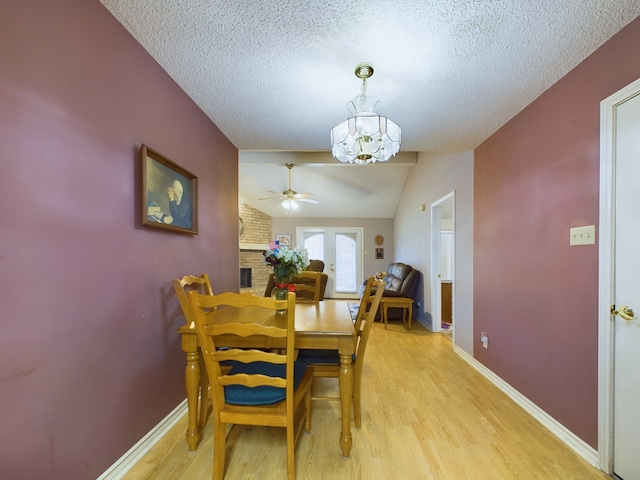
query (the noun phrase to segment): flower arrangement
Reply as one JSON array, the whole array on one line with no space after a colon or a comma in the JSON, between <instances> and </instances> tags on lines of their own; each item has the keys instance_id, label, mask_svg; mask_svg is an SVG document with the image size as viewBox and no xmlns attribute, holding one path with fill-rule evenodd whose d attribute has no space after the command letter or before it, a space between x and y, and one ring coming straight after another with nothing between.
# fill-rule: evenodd
<instances>
[{"instance_id":1,"label":"flower arrangement","mask_svg":"<svg viewBox=\"0 0 640 480\"><path fill-rule=\"evenodd\" d=\"M292 249L285 245L280 245L277 241L269 243L269 249L263 252L265 264L273 267L276 285L279 289L290 283L292 277L298 274L309 266L309 261L307 249L297 247Z\"/></svg>"}]
</instances>

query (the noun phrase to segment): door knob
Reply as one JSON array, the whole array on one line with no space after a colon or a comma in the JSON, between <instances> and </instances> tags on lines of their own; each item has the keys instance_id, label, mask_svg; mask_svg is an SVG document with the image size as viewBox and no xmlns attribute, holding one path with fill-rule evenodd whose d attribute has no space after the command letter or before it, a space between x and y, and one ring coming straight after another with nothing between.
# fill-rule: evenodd
<instances>
[{"instance_id":1,"label":"door knob","mask_svg":"<svg viewBox=\"0 0 640 480\"><path fill-rule=\"evenodd\" d=\"M612 307L612 314L620 316L622 318L627 321L636 320L637 318L634 313L634 312L630 307L626 306L621 306L618 310L614 310Z\"/></svg>"}]
</instances>

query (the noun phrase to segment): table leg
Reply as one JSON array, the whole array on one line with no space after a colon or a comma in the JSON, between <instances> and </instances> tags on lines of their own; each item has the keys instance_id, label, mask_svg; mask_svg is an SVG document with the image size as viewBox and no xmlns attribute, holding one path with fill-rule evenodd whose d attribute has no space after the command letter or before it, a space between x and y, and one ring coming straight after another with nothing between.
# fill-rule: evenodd
<instances>
[{"instance_id":1,"label":"table leg","mask_svg":"<svg viewBox=\"0 0 640 480\"><path fill-rule=\"evenodd\" d=\"M187 397L188 413L188 427L186 435L188 446L190 451L196 450L199 442L200 436L198 426L198 393L200 382L200 374L199 353L196 347L195 351L190 351L186 352L185 383Z\"/></svg>"},{"instance_id":2,"label":"table leg","mask_svg":"<svg viewBox=\"0 0 640 480\"><path fill-rule=\"evenodd\" d=\"M340 362L341 368L339 374L339 384L341 401L342 419L342 430L340 440L341 449L344 457L349 457L352 444L352 438L350 428L350 423L351 407L353 392L353 377L352 354L347 355L340 353Z\"/></svg>"}]
</instances>

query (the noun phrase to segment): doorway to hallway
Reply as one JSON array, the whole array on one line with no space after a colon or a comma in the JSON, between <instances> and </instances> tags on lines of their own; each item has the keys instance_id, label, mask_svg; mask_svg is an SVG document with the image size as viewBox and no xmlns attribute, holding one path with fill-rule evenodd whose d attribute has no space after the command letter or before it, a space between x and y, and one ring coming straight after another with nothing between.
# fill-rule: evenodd
<instances>
[{"instance_id":1,"label":"doorway to hallway","mask_svg":"<svg viewBox=\"0 0 640 480\"><path fill-rule=\"evenodd\" d=\"M431 296L432 323L431 327L433 332L441 332L451 336L455 343L455 280L454 276L455 270L455 192L451 192L431 205Z\"/></svg>"}]
</instances>

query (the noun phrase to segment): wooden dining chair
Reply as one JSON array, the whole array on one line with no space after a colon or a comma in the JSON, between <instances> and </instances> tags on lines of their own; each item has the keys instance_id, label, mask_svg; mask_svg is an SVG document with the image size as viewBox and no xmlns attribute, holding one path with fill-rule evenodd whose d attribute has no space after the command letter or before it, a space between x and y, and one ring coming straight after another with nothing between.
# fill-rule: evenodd
<instances>
[{"instance_id":1,"label":"wooden dining chair","mask_svg":"<svg viewBox=\"0 0 640 480\"><path fill-rule=\"evenodd\" d=\"M187 324L192 328L195 328L194 320L187 293L190 291L196 291L202 294L209 295L213 295L213 291L208 274L204 273L199 276L189 275L172 279L172 282L184 316ZM199 359L200 371L200 406L198 410L198 428L202 429L206 423L210 404L209 391L209 384L207 376L206 367L201 354Z\"/></svg>"},{"instance_id":2,"label":"wooden dining chair","mask_svg":"<svg viewBox=\"0 0 640 480\"><path fill-rule=\"evenodd\" d=\"M311 389L313 376L313 368L295 360L295 295L291 291L285 301L245 294L227 293L210 296L190 291L189 296L193 312L198 337L205 361L212 392L214 427L214 459L213 480L222 480L224 476L227 428L227 424L255 425L281 427L286 428L287 462L287 474L289 480L295 479L294 449L303 427L308 434L310 430ZM284 351L232 348L216 349L216 340L222 334L228 344L242 343L242 337L235 343L228 339L237 337L263 336L266 344L287 345ZM242 316L241 309L248 308L249 321L239 322L216 322L214 309L238 308L238 316ZM255 316L255 307L272 310L276 318L283 317L282 325L251 323ZM230 361L235 363L227 375L222 371L220 363ZM277 310L287 309L284 315L275 314Z\"/></svg>"},{"instance_id":3,"label":"wooden dining chair","mask_svg":"<svg viewBox=\"0 0 640 480\"><path fill-rule=\"evenodd\" d=\"M361 331L361 324L365 319L372 306L372 302L375 296L376 290L373 289L378 286L373 277L370 277L365 284L365 288L361 297L360 303L357 310L355 317L353 318L354 324L356 331ZM383 283L384 286L384 280Z\"/></svg>"},{"instance_id":4,"label":"wooden dining chair","mask_svg":"<svg viewBox=\"0 0 640 480\"><path fill-rule=\"evenodd\" d=\"M383 280L376 280L371 276L367 282L354 323L357 339L357 343L354 356L354 373L353 394L354 418L356 427L360 428L362 423L361 418L361 380L366 348L371 329L383 294L385 284ZM326 350L300 349L297 359L313 367L314 377L339 377L340 367L339 355L337 350ZM340 397L321 397L313 396L312 399L338 400Z\"/></svg>"},{"instance_id":5,"label":"wooden dining chair","mask_svg":"<svg viewBox=\"0 0 640 480\"><path fill-rule=\"evenodd\" d=\"M322 273L313 271L304 271L293 277L292 284L296 293L296 302L303 303L317 303L320 301L321 291L321 281ZM306 294L302 292L308 292Z\"/></svg>"},{"instance_id":6,"label":"wooden dining chair","mask_svg":"<svg viewBox=\"0 0 640 480\"><path fill-rule=\"evenodd\" d=\"M199 276L189 275L172 279L172 282L187 324L193 327L194 325L188 298L187 292L193 290L206 295L213 295L213 291L208 274L204 273Z\"/></svg>"}]
</instances>

